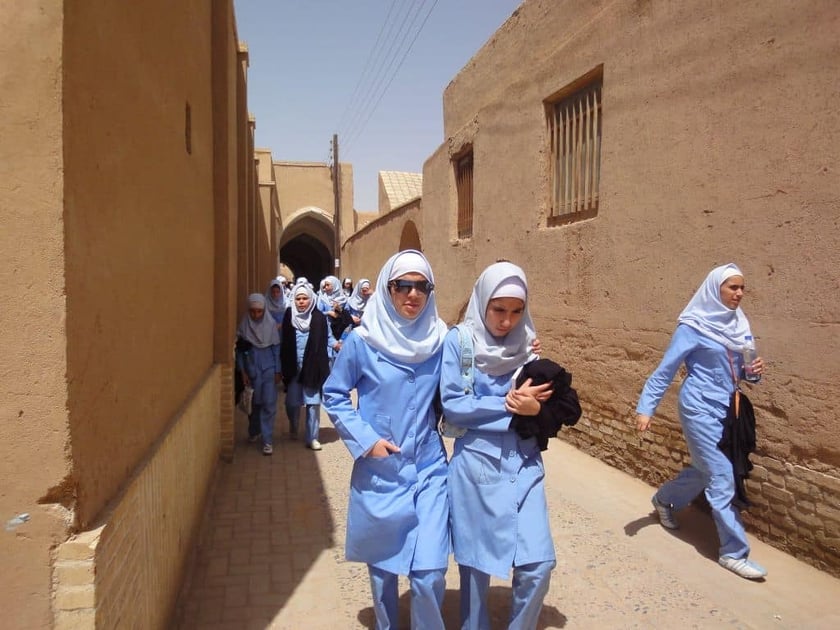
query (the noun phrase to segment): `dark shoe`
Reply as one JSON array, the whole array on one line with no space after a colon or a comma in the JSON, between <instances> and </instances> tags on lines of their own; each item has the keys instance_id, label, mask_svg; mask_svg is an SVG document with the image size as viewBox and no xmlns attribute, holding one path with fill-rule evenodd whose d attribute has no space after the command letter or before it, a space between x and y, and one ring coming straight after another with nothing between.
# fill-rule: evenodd
<instances>
[{"instance_id":1,"label":"dark shoe","mask_svg":"<svg viewBox=\"0 0 840 630\"><path fill-rule=\"evenodd\" d=\"M664 504L660 502L655 494L651 500L653 506L658 516L661 525L666 528L671 530L675 530L679 528L679 524L674 517L673 512L673 506L669 504Z\"/></svg>"}]
</instances>

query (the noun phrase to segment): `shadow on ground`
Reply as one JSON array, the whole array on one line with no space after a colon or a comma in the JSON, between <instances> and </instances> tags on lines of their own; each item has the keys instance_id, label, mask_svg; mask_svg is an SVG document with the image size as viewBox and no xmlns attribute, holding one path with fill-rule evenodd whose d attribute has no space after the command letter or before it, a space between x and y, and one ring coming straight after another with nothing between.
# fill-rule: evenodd
<instances>
[{"instance_id":1,"label":"shadow on ground","mask_svg":"<svg viewBox=\"0 0 840 630\"><path fill-rule=\"evenodd\" d=\"M512 592L510 587L498 586L491 586L489 590L488 603L492 628L507 628ZM459 599L459 590L448 589L444 595L443 617L446 628L460 628ZM541 630L553 628L562 628L566 626L567 619L556 607L544 604L537 625L537 629ZM405 591L400 598L399 605L399 618L400 628L410 628L410 593ZM364 626L371 629L375 628L375 620L373 608L368 607L361 610L358 615L359 622Z\"/></svg>"},{"instance_id":2,"label":"shadow on ground","mask_svg":"<svg viewBox=\"0 0 840 630\"><path fill-rule=\"evenodd\" d=\"M692 505L678 512L677 520L680 526L678 530L661 529L669 534L693 546L701 556L717 561L718 557L718 538L716 529L709 510ZM642 528L650 526L661 527L656 513L652 511L647 515L627 523L624 527L625 534L630 537L636 536Z\"/></svg>"},{"instance_id":3,"label":"shadow on ground","mask_svg":"<svg viewBox=\"0 0 840 630\"><path fill-rule=\"evenodd\" d=\"M215 627L266 628L285 606L295 589L322 552L334 545L331 534L333 527L318 466L312 452L304 446L302 441L292 440L286 435L275 435L273 457L262 456L260 444L248 444L246 437L247 419L237 410L235 455L232 463L220 462L215 481L211 489L197 544L189 564L174 615L174 627L182 630ZM281 398L277 426L278 434L285 425ZM337 439L334 431L323 431L324 440Z\"/></svg>"}]
</instances>

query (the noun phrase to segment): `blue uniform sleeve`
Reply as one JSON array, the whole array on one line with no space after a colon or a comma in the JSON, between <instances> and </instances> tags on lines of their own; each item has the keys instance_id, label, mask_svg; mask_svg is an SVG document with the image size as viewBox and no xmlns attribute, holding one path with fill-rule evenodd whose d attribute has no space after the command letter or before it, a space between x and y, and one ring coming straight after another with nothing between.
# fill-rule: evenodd
<instances>
[{"instance_id":1,"label":"blue uniform sleeve","mask_svg":"<svg viewBox=\"0 0 840 630\"><path fill-rule=\"evenodd\" d=\"M685 325L679 325L673 335L670 344L657 368L646 381L636 409L636 413L652 416L682 363L690 352L697 346L696 335L691 328Z\"/></svg>"},{"instance_id":2,"label":"blue uniform sleeve","mask_svg":"<svg viewBox=\"0 0 840 630\"><path fill-rule=\"evenodd\" d=\"M274 368L274 372L277 374L281 373L280 352L281 345L279 343L271 346L272 350L272 356L274 360L275 367Z\"/></svg>"},{"instance_id":3,"label":"blue uniform sleeve","mask_svg":"<svg viewBox=\"0 0 840 630\"><path fill-rule=\"evenodd\" d=\"M465 393L464 381L461 375L461 352L459 334L457 328L453 328L446 335L443 347L440 389L442 406L446 422L462 428L501 432L508 431L512 416L505 408L505 396L490 395L484 396L476 395L474 382L472 392ZM476 370L473 377L478 377L480 373Z\"/></svg>"},{"instance_id":4,"label":"blue uniform sleeve","mask_svg":"<svg viewBox=\"0 0 840 630\"><path fill-rule=\"evenodd\" d=\"M350 337L342 350L338 354L332 370L323 387L324 400L323 405L341 438L354 460L364 456L376 443L381 437L362 417L358 409L353 406L350 395L351 390L357 387L362 375L361 363L363 354L366 350L364 341L355 335Z\"/></svg>"}]
</instances>

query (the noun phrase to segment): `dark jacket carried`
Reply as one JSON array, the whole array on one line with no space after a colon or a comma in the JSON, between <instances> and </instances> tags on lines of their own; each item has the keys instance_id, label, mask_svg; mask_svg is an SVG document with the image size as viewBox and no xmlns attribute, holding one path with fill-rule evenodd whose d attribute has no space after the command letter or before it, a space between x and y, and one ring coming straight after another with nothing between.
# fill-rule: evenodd
<instances>
[{"instance_id":1,"label":"dark jacket carried","mask_svg":"<svg viewBox=\"0 0 840 630\"><path fill-rule=\"evenodd\" d=\"M735 497L732 502L739 507L746 507L750 505L746 492L745 483L753 466L749 459L749 454L754 452L756 444L756 429L754 411L751 402L744 393L736 390L732 395L727 415L725 419L722 437L718 444L720 449L732 463L735 483Z\"/></svg>"},{"instance_id":2,"label":"dark jacket carried","mask_svg":"<svg viewBox=\"0 0 840 630\"><path fill-rule=\"evenodd\" d=\"M541 450L547 450L549 437L555 437L557 433L564 425L569 426L576 424L582 413L576 391L571 387L572 375L555 362L548 359L539 359L524 365L516 381L516 387L520 387L528 378L532 378L532 385L539 385L551 381L553 393L549 399L541 404L540 413L535 416L521 416L514 413L510 426L523 440L535 436Z\"/></svg>"},{"instance_id":3,"label":"dark jacket carried","mask_svg":"<svg viewBox=\"0 0 840 630\"><path fill-rule=\"evenodd\" d=\"M304 351L303 359L299 377L299 381L304 387L320 389L329 374L329 363L327 351L327 319L324 314L316 309L312 309L309 336ZM281 333L281 350L280 355L283 382L287 385L298 375L297 358L296 330L291 323L291 307L286 310L283 319Z\"/></svg>"}]
</instances>

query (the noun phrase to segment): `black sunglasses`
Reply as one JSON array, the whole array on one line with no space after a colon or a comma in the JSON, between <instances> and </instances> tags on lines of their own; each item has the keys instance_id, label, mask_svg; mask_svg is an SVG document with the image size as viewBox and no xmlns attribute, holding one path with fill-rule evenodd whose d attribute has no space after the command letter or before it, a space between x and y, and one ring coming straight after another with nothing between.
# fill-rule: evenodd
<instances>
[{"instance_id":1,"label":"black sunglasses","mask_svg":"<svg viewBox=\"0 0 840 630\"><path fill-rule=\"evenodd\" d=\"M414 281L397 279L399 280L393 280L388 283L388 286L399 293L407 295L413 289L414 289L427 295L434 289L434 284L426 280L422 280Z\"/></svg>"}]
</instances>

